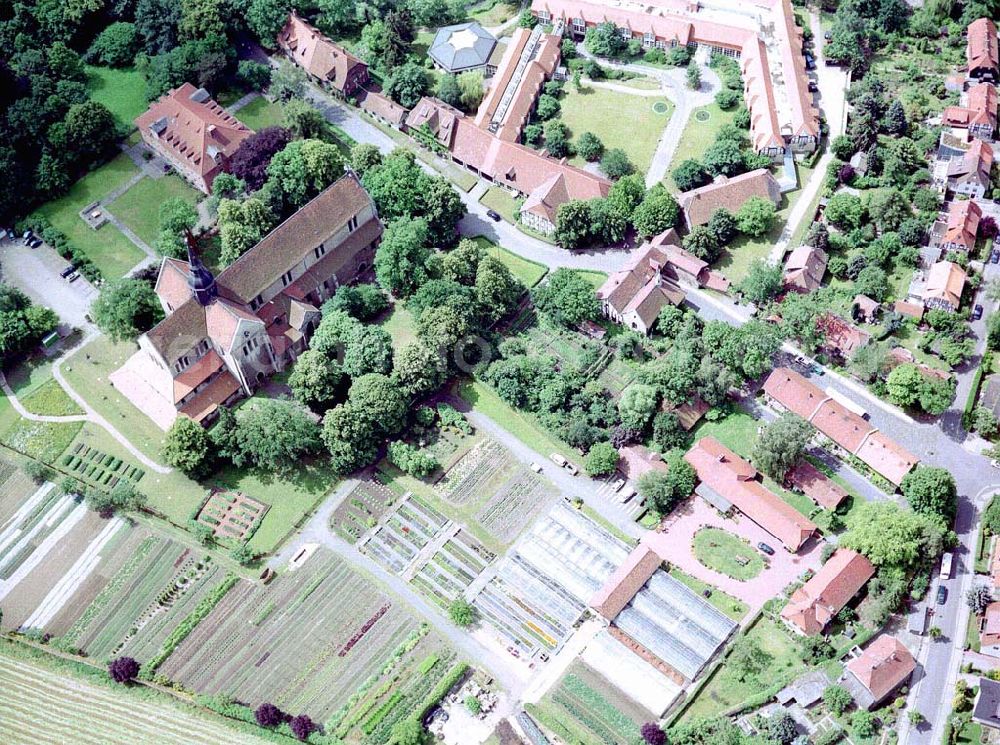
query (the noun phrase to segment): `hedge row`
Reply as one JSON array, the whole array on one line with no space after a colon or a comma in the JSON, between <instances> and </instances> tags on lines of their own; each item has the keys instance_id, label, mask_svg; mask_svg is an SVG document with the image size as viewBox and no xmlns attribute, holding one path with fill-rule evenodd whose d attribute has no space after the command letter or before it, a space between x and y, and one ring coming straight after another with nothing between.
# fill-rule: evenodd
<instances>
[{"instance_id":1,"label":"hedge row","mask_svg":"<svg viewBox=\"0 0 1000 745\"><path fill-rule=\"evenodd\" d=\"M50 223L47 217L38 213L33 213L17 223L16 228L19 235L30 229L63 257L72 262L80 273L92 282L102 279L102 275L100 271L83 251L71 243L64 233Z\"/></svg>"}]
</instances>

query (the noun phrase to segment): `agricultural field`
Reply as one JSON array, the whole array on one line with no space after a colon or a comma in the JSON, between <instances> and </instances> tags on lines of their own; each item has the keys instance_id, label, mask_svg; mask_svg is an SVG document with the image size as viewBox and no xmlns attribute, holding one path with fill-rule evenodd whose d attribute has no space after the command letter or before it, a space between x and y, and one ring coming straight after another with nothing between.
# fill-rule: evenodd
<instances>
[{"instance_id":1,"label":"agricultural field","mask_svg":"<svg viewBox=\"0 0 1000 745\"><path fill-rule=\"evenodd\" d=\"M0 435L0 443L13 450L27 456L46 463L55 463L66 450L81 430L83 422L62 423L30 421L16 416L8 427Z\"/></svg>"},{"instance_id":2,"label":"agricultural field","mask_svg":"<svg viewBox=\"0 0 1000 745\"><path fill-rule=\"evenodd\" d=\"M411 583L430 599L444 609L454 600L462 595L465 591L497 556L490 551L472 535L464 530L460 530L445 542L437 552L412 575Z\"/></svg>"},{"instance_id":3,"label":"agricultural field","mask_svg":"<svg viewBox=\"0 0 1000 745\"><path fill-rule=\"evenodd\" d=\"M643 708L621 694L601 676L577 660L537 706L525 707L542 725L563 741L569 743L602 743L608 745L641 745L640 727L650 716Z\"/></svg>"},{"instance_id":4,"label":"agricultural field","mask_svg":"<svg viewBox=\"0 0 1000 745\"><path fill-rule=\"evenodd\" d=\"M128 541L133 531L122 518L103 519L70 496L62 493L50 482L21 493L21 498L12 513L5 507L10 516L0 526L0 599L3 609L3 629L30 628L58 634L66 627L61 618L66 614L78 614L87 601L78 601L78 590L98 580L107 558L128 549Z\"/></svg>"},{"instance_id":5,"label":"agricultural field","mask_svg":"<svg viewBox=\"0 0 1000 745\"><path fill-rule=\"evenodd\" d=\"M14 462L0 457L0 528L6 527L5 523L12 517L25 500L39 488Z\"/></svg>"},{"instance_id":6,"label":"agricultural field","mask_svg":"<svg viewBox=\"0 0 1000 745\"><path fill-rule=\"evenodd\" d=\"M233 493L221 490L213 490L198 515L197 521L211 528L216 538L234 540L241 543L252 535L268 510L269 506L242 493Z\"/></svg>"},{"instance_id":7,"label":"agricultural field","mask_svg":"<svg viewBox=\"0 0 1000 745\"><path fill-rule=\"evenodd\" d=\"M397 573L403 573L423 548L429 544L448 523L448 519L418 498L410 495L389 512L375 532L364 542L359 545L362 552L371 556L377 562L390 571Z\"/></svg>"},{"instance_id":8,"label":"agricultural field","mask_svg":"<svg viewBox=\"0 0 1000 745\"><path fill-rule=\"evenodd\" d=\"M28 411L34 414L46 416L59 416L82 415L83 411L69 396L58 382L53 378L49 378L39 385L33 388L24 396L18 395L21 402Z\"/></svg>"},{"instance_id":9,"label":"agricultural field","mask_svg":"<svg viewBox=\"0 0 1000 745\"><path fill-rule=\"evenodd\" d=\"M399 604L329 552L321 548L296 569L279 575L267 586L247 581L239 582L158 669L161 674L203 695L231 695L252 707L269 700L288 712L309 714L314 720L327 723L328 729L352 733L351 742L385 743L389 728L400 719L412 713L455 659L436 636L430 633Z\"/></svg>"},{"instance_id":10,"label":"agricultural field","mask_svg":"<svg viewBox=\"0 0 1000 745\"><path fill-rule=\"evenodd\" d=\"M244 726L237 730L222 718L178 701L167 694L140 687L122 687L109 682L105 670L92 670L81 664L60 659L13 642L3 641L0 645L0 690L4 691L4 706L0 708L0 729L8 743L76 743L80 745L131 745L138 742L154 742L166 745L214 745L227 742L256 745L268 742L249 733Z\"/></svg>"},{"instance_id":11,"label":"agricultural field","mask_svg":"<svg viewBox=\"0 0 1000 745\"><path fill-rule=\"evenodd\" d=\"M147 534L125 558L124 562L86 606L77 606L82 613L61 637L65 645L82 650L88 656L100 660L127 654L143 663L156 655L171 632L222 580L224 573L209 556L166 538Z\"/></svg>"},{"instance_id":12,"label":"agricultural field","mask_svg":"<svg viewBox=\"0 0 1000 745\"><path fill-rule=\"evenodd\" d=\"M375 481L362 481L345 497L332 515L330 527L337 535L351 543L357 542L365 532L374 527L385 512L396 501L396 496L385 486Z\"/></svg>"}]
</instances>

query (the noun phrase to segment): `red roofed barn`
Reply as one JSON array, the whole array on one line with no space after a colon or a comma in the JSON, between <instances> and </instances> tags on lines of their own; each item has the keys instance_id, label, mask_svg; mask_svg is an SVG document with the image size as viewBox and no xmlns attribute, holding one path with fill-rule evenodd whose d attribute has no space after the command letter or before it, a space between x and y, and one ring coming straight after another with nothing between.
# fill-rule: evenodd
<instances>
[{"instance_id":1,"label":"red roofed barn","mask_svg":"<svg viewBox=\"0 0 1000 745\"><path fill-rule=\"evenodd\" d=\"M293 12L278 36L278 46L293 62L301 67L316 81L342 98L353 96L370 81L367 64L342 47L335 43Z\"/></svg>"}]
</instances>

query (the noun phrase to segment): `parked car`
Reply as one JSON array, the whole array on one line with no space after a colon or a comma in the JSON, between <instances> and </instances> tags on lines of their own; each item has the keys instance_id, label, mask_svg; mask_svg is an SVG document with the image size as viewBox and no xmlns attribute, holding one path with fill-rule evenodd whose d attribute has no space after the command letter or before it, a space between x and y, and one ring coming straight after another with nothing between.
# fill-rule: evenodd
<instances>
[{"instance_id":1,"label":"parked car","mask_svg":"<svg viewBox=\"0 0 1000 745\"><path fill-rule=\"evenodd\" d=\"M989 261L994 264L1000 263L1000 249L995 248L991 253Z\"/></svg>"},{"instance_id":2,"label":"parked car","mask_svg":"<svg viewBox=\"0 0 1000 745\"><path fill-rule=\"evenodd\" d=\"M982 304L976 304L973 311L972 318L973 322L981 319L983 315L984 310Z\"/></svg>"},{"instance_id":3,"label":"parked car","mask_svg":"<svg viewBox=\"0 0 1000 745\"><path fill-rule=\"evenodd\" d=\"M618 479L612 483L611 487L614 492L618 492L625 486L626 482L624 479Z\"/></svg>"},{"instance_id":4,"label":"parked car","mask_svg":"<svg viewBox=\"0 0 1000 745\"><path fill-rule=\"evenodd\" d=\"M43 241L39 238L35 237L29 244L30 248L35 249L42 245Z\"/></svg>"},{"instance_id":5,"label":"parked car","mask_svg":"<svg viewBox=\"0 0 1000 745\"><path fill-rule=\"evenodd\" d=\"M26 230L22 236L22 241L24 245L29 245L34 236L31 230Z\"/></svg>"},{"instance_id":6,"label":"parked car","mask_svg":"<svg viewBox=\"0 0 1000 745\"><path fill-rule=\"evenodd\" d=\"M824 376L825 372L824 368L816 364L812 364L810 367L810 372L818 376Z\"/></svg>"},{"instance_id":7,"label":"parked car","mask_svg":"<svg viewBox=\"0 0 1000 745\"><path fill-rule=\"evenodd\" d=\"M828 31L824 33L824 38L827 42L828 41L832 40L832 32Z\"/></svg>"},{"instance_id":8,"label":"parked car","mask_svg":"<svg viewBox=\"0 0 1000 745\"><path fill-rule=\"evenodd\" d=\"M65 279L75 272L76 268L75 266L71 264L64 269L61 273L60 276Z\"/></svg>"},{"instance_id":9,"label":"parked car","mask_svg":"<svg viewBox=\"0 0 1000 745\"><path fill-rule=\"evenodd\" d=\"M808 84L808 88L809 92L817 92L818 90L818 85L816 81L815 81L810 80Z\"/></svg>"},{"instance_id":10,"label":"parked car","mask_svg":"<svg viewBox=\"0 0 1000 745\"><path fill-rule=\"evenodd\" d=\"M757 547L760 551L769 556L774 556L775 552L773 548L767 544L763 542L758 542Z\"/></svg>"},{"instance_id":11,"label":"parked car","mask_svg":"<svg viewBox=\"0 0 1000 745\"><path fill-rule=\"evenodd\" d=\"M561 467L565 467L568 463L567 459L558 453L552 453L549 457L555 464Z\"/></svg>"},{"instance_id":12,"label":"parked car","mask_svg":"<svg viewBox=\"0 0 1000 745\"><path fill-rule=\"evenodd\" d=\"M537 473L541 473L542 471L542 466L538 463L533 461L530 465L531 470L532 470Z\"/></svg>"},{"instance_id":13,"label":"parked car","mask_svg":"<svg viewBox=\"0 0 1000 745\"><path fill-rule=\"evenodd\" d=\"M812 55L806 54L805 56L806 70L814 70L816 66L815 59Z\"/></svg>"},{"instance_id":14,"label":"parked car","mask_svg":"<svg viewBox=\"0 0 1000 745\"><path fill-rule=\"evenodd\" d=\"M829 57L825 57L825 65L828 66L839 67L841 64L840 60L833 59Z\"/></svg>"},{"instance_id":15,"label":"parked car","mask_svg":"<svg viewBox=\"0 0 1000 745\"><path fill-rule=\"evenodd\" d=\"M579 469L572 463L567 461L565 468L569 471L571 475L575 476L579 474Z\"/></svg>"},{"instance_id":16,"label":"parked car","mask_svg":"<svg viewBox=\"0 0 1000 745\"><path fill-rule=\"evenodd\" d=\"M489 209L486 214L492 221L498 222L502 220L501 215L493 209Z\"/></svg>"},{"instance_id":17,"label":"parked car","mask_svg":"<svg viewBox=\"0 0 1000 745\"><path fill-rule=\"evenodd\" d=\"M620 492L618 496L618 503L624 504L630 500L636 493L635 488L628 487Z\"/></svg>"},{"instance_id":18,"label":"parked car","mask_svg":"<svg viewBox=\"0 0 1000 745\"><path fill-rule=\"evenodd\" d=\"M941 584L938 588L936 595L936 605L944 605L947 599L948 592L946 587Z\"/></svg>"}]
</instances>

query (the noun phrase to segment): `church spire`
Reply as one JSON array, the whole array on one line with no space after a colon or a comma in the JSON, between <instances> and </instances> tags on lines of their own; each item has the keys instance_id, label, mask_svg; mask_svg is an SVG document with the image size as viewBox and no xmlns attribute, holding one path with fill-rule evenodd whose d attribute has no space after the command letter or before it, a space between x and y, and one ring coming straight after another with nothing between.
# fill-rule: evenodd
<instances>
[{"instance_id":1,"label":"church spire","mask_svg":"<svg viewBox=\"0 0 1000 745\"><path fill-rule=\"evenodd\" d=\"M188 285L192 293L201 306L208 306L215 300L218 294L218 289L214 276L205 266L196 253L197 243L191 231L187 229L185 236L189 266Z\"/></svg>"}]
</instances>

